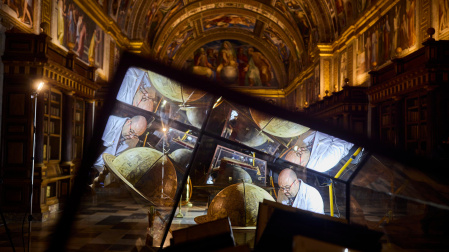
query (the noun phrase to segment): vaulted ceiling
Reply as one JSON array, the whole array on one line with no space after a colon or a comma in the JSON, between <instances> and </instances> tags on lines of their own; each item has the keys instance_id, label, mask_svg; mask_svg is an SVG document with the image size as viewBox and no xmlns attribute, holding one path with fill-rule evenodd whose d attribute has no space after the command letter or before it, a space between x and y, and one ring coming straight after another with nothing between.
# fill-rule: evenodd
<instances>
[{"instance_id":1,"label":"vaulted ceiling","mask_svg":"<svg viewBox=\"0 0 449 252\"><path fill-rule=\"evenodd\" d=\"M337 33L335 23L335 4L343 1L319 0L225 0L221 1L211 0L122 0L98 1L103 3L103 7L93 1L83 0L74 1L95 20L105 27L101 27L114 37L119 45L126 45L137 48L155 58L181 68L194 52L208 43L227 40L234 41L253 47L264 55L270 62L280 88L287 86L304 68L312 62L309 52L319 43L329 43L336 39Z\"/></svg>"}]
</instances>

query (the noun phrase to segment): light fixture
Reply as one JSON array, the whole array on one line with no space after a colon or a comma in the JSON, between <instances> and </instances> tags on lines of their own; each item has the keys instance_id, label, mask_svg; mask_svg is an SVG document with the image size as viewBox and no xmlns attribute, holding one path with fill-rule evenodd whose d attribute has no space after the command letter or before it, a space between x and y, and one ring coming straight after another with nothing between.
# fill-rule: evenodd
<instances>
[{"instance_id":1,"label":"light fixture","mask_svg":"<svg viewBox=\"0 0 449 252\"><path fill-rule=\"evenodd\" d=\"M41 92L40 91L43 87L44 86L44 82L42 81L40 81L37 88L37 92Z\"/></svg>"},{"instance_id":2,"label":"light fixture","mask_svg":"<svg viewBox=\"0 0 449 252\"><path fill-rule=\"evenodd\" d=\"M36 126L37 104L37 98L39 93L42 89L44 86L44 82L40 81L36 90L34 90L31 96L31 99L34 99L34 110L33 131L33 146L32 151L31 176L30 174L31 179L31 183L30 202L30 213L28 217L29 227L28 251L31 251L31 232L32 228L31 227L33 208L33 201L34 179L35 161L36 139Z\"/></svg>"}]
</instances>

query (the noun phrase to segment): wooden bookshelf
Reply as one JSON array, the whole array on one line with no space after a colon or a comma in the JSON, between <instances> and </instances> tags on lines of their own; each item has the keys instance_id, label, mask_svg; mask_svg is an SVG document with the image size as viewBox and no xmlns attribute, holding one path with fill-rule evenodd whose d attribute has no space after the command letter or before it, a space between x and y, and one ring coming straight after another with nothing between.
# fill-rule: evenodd
<instances>
[{"instance_id":1,"label":"wooden bookshelf","mask_svg":"<svg viewBox=\"0 0 449 252\"><path fill-rule=\"evenodd\" d=\"M396 102L391 101L385 103L380 106L379 116L380 120L380 138L381 142L395 147L398 143L397 134L398 131L397 118L399 116Z\"/></svg>"},{"instance_id":2,"label":"wooden bookshelf","mask_svg":"<svg viewBox=\"0 0 449 252\"><path fill-rule=\"evenodd\" d=\"M84 116L85 118L84 109L85 109L84 100L80 98L74 98L73 107L73 130L72 137L73 135L72 145L72 158L75 160L81 160L83 151L84 124Z\"/></svg>"},{"instance_id":3,"label":"wooden bookshelf","mask_svg":"<svg viewBox=\"0 0 449 252\"><path fill-rule=\"evenodd\" d=\"M428 149L427 126L428 128L427 119L427 95L423 94L425 95L420 95L409 97L405 99L405 120L406 124L405 131L406 140L405 145L406 150L410 152L415 152L415 154L422 155L426 153Z\"/></svg>"},{"instance_id":4,"label":"wooden bookshelf","mask_svg":"<svg viewBox=\"0 0 449 252\"><path fill-rule=\"evenodd\" d=\"M437 41L430 39L423 43L424 47L402 58L393 59L392 64L375 71L371 71L371 85L367 92L369 96L371 106L375 112L371 121L374 130L371 137L379 137L382 142L394 143L394 147L406 151L411 154L433 158L442 156L447 148L449 123L449 102L447 98L449 93L448 69L449 63L446 56L449 51L449 41Z\"/></svg>"},{"instance_id":5,"label":"wooden bookshelf","mask_svg":"<svg viewBox=\"0 0 449 252\"><path fill-rule=\"evenodd\" d=\"M55 161L60 161L61 157L61 142L62 120L62 96L61 92L53 88L49 88L51 89L44 91L44 116L43 123L44 127L43 132L44 137L43 154L44 162Z\"/></svg>"},{"instance_id":6,"label":"wooden bookshelf","mask_svg":"<svg viewBox=\"0 0 449 252\"><path fill-rule=\"evenodd\" d=\"M3 176L3 182L0 186L0 191L9 197L0 197L0 203L4 212L13 214L22 213L29 209L30 199L30 193L33 192L33 219L38 220L47 220L51 214L64 207L65 198L69 195L76 170L80 164L84 138L79 136L92 131L92 119L85 119L86 114L92 116L92 106L89 112L81 111L90 105L84 105L86 100L95 101L96 92L101 86L94 82L95 68L84 63L71 53L61 50L59 46L52 44L50 37L43 33L39 34L27 34L16 32L5 32L3 62L5 70L3 74L4 80L2 99L6 102L2 114L2 132L0 160L0 172ZM35 90L34 82L41 79L45 84L44 88L38 94L36 104L32 95ZM73 141L77 141L76 153L78 162L72 156L73 152ZM36 180L32 189L29 182L32 175ZM35 136L35 153L33 153L33 136ZM36 112L36 127L34 128L34 112ZM34 175L30 172L34 162ZM79 105L73 105L75 97ZM73 125L77 125L76 137Z\"/></svg>"}]
</instances>

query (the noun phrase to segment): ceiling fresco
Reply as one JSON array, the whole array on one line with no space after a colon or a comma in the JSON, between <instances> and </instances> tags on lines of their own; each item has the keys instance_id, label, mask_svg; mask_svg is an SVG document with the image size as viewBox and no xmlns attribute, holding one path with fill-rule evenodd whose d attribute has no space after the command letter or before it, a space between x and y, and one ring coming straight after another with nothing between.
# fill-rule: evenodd
<instances>
[{"instance_id":1,"label":"ceiling fresco","mask_svg":"<svg viewBox=\"0 0 449 252\"><path fill-rule=\"evenodd\" d=\"M221 28L235 28L247 30L253 32L255 27L256 19L252 17L246 17L241 15L225 14L216 15L205 17L201 20L202 22L203 31L207 31L212 29Z\"/></svg>"},{"instance_id":2,"label":"ceiling fresco","mask_svg":"<svg viewBox=\"0 0 449 252\"><path fill-rule=\"evenodd\" d=\"M219 81L229 86L239 87L260 88L279 88L279 83L274 72L271 64L265 55L251 44L236 40L216 40L208 43L202 46L192 54L190 58L184 63L184 68L194 73L209 79Z\"/></svg>"},{"instance_id":3,"label":"ceiling fresco","mask_svg":"<svg viewBox=\"0 0 449 252\"><path fill-rule=\"evenodd\" d=\"M273 86L280 88L285 88L305 69L313 66L316 62L312 52L319 43L332 43L350 26L372 6L376 4L377 0L250 0L243 1L233 0L217 1L213 0L112 0L96 2L107 7L101 8L111 17L128 41L141 41L151 57L155 58L176 67L185 67L186 62L193 59L200 49L217 41L240 41L237 47L244 48L246 55L250 46L262 54L272 68L272 79L277 82L259 86L269 88ZM79 3L84 3L88 0L75 0ZM236 86L242 86L241 82L235 82ZM217 68L213 68L216 77Z\"/></svg>"}]
</instances>

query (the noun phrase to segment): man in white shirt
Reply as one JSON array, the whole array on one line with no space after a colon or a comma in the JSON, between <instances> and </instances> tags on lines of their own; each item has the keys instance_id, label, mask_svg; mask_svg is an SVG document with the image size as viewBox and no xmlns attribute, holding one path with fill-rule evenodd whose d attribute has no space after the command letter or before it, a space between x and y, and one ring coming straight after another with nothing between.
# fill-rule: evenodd
<instances>
[{"instance_id":1,"label":"man in white shirt","mask_svg":"<svg viewBox=\"0 0 449 252\"><path fill-rule=\"evenodd\" d=\"M288 168L281 171L278 178L278 183L280 188L279 191L277 202L297 208L304 210L322 214L324 214L324 206L322 198L319 192L313 187L308 185L301 180L297 178L296 173L291 169Z\"/></svg>"},{"instance_id":2,"label":"man in white shirt","mask_svg":"<svg viewBox=\"0 0 449 252\"><path fill-rule=\"evenodd\" d=\"M306 167L313 170L320 172L325 172L337 165L339 161L347 155L349 151L353 146L353 144L327 134L321 132L315 131L315 132L306 137L303 141L311 150L310 157L307 163Z\"/></svg>"},{"instance_id":3,"label":"man in white shirt","mask_svg":"<svg viewBox=\"0 0 449 252\"><path fill-rule=\"evenodd\" d=\"M147 126L147 122L144 116L135 116L131 118L124 118L112 115L108 119L102 138L105 149L100 155L94 165L94 166L100 173L99 179L95 179L102 181L107 172L103 172L104 170L104 161L102 157L102 153L108 153L115 156L128 149L136 146L139 140L138 137L144 133Z\"/></svg>"},{"instance_id":4,"label":"man in white shirt","mask_svg":"<svg viewBox=\"0 0 449 252\"><path fill-rule=\"evenodd\" d=\"M117 95L117 100L143 109L148 111L153 112L154 108L154 103L156 96L156 90L152 86L147 73L143 70L136 68L131 67L127 71L119 91Z\"/></svg>"}]
</instances>

